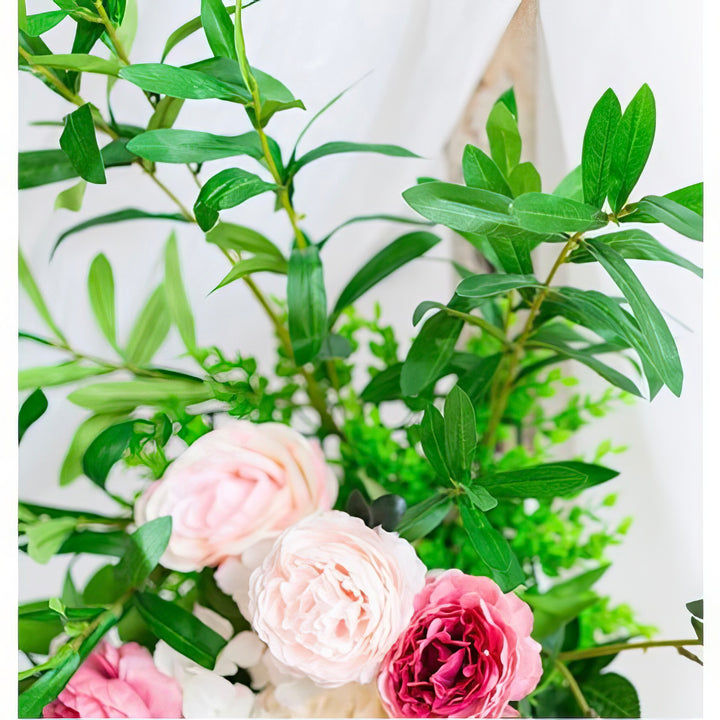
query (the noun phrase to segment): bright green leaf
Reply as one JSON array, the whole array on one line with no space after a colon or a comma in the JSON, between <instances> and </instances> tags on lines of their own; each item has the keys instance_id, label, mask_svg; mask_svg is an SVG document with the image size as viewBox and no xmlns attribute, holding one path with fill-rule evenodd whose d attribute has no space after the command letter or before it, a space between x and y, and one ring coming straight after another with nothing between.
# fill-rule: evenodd
<instances>
[{"instance_id":1,"label":"bright green leaf","mask_svg":"<svg viewBox=\"0 0 720 720\"><path fill-rule=\"evenodd\" d=\"M533 192L522 195L513 201L510 211L518 224L523 228L530 231L540 233L582 232L603 227L608 221L607 215L591 206L554 195Z\"/></svg>"},{"instance_id":2,"label":"bright green leaf","mask_svg":"<svg viewBox=\"0 0 720 720\"><path fill-rule=\"evenodd\" d=\"M176 238L172 232L165 246L165 276L164 285L166 296L167 306L173 321L179 332L185 346L191 354L197 350L194 320L191 307L186 294L182 276Z\"/></svg>"},{"instance_id":3,"label":"bright green leaf","mask_svg":"<svg viewBox=\"0 0 720 720\"><path fill-rule=\"evenodd\" d=\"M114 281L111 266L105 255L101 253L96 256L91 265L88 278L88 290L91 308L100 329L112 347L117 349L116 334L116 323Z\"/></svg>"},{"instance_id":4,"label":"bright green leaf","mask_svg":"<svg viewBox=\"0 0 720 720\"><path fill-rule=\"evenodd\" d=\"M470 187L486 190L510 197L512 193L510 186L493 160L480 149L471 145L466 145L463 153L462 162L463 173L466 184Z\"/></svg>"},{"instance_id":5,"label":"bright green leaf","mask_svg":"<svg viewBox=\"0 0 720 720\"><path fill-rule=\"evenodd\" d=\"M169 331L171 324L171 317L167 303L165 287L161 284L153 292L139 314L131 331L123 354L129 363L138 366L142 366L148 363L163 343Z\"/></svg>"},{"instance_id":6,"label":"bright green leaf","mask_svg":"<svg viewBox=\"0 0 720 720\"><path fill-rule=\"evenodd\" d=\"M86 187L86 181L81 179L78 183L60 192L55 199L54 208L55 210L63 208L76 212L81 209Z\"/></svg>"},{"instance_id":7,"label":"bright green leaf","mask_svg":"<svg viewBox=\"0 0 720 720\"><path fill-rule=\"evenodd\" d=\"M445 442L448 466L452 477L456 482L463 482L469 474L477 443L475 412L469 397L459 386L455 385L447 396L444 409L445 431Z\"/></svg>"},{"instance_id":8,"label":"bright green leaf","mask_svg":"<svg viewBox=\"0 0 720 720\"><path fill-rule=\"evenodd\" d=\"M60 140L60 146L69 158L73 166L81 178L96 184L105 184L106 182L103 160L95 134L95 128L90 105L86 103L68 115L64 119L65 125Z\"/></svg>"}]
</instances>

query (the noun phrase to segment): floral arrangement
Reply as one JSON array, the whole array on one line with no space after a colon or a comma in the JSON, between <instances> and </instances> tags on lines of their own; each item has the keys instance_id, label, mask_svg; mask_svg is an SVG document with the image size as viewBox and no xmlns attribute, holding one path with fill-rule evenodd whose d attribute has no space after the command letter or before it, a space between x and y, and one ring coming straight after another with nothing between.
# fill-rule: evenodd
<instances>
[{"instance_id":1,"label":"floral arrangement","mask_svg":"<svg viewBox=\"0 0 720 720\"><path fill-rule=\"evenodd\" d=\"M81 231L143 218L162 224L189 223L231 263L217 287L244 282L265 312L277 343L276 368L267 376L245 347L234 356L198 344L174 233L165 245L164 272L125 339L117 334L113 269L104 254L93 259L88 276L89 305L114 357L91 357L75 347L56 321L21 252L19 282L46 326L44 333L20 331L22 343L41 343L57 353L59 363L20 370L20 439L48 408L44 388L73 384L68 400L89 411L70 444L58 481L65 486L83 475L118 504L116 515L19 502L19 548L40 564L56 555L105 557L105 563L79 587L70 567L59 595L19 606L19 645L26 664L18 675L20 717L639 717L641 705L631 682L606 667L621 651L667 644L700 663L689 647L702 644L702 600L688 603L695 636L679 640L652 640L655 630L593 588L608 568L606 548L621 541L630 521L613 528L602 515L617 493L598 502L584 492L618 476L601 460L622 449L605 442L590 458L563 458L562 444L582 426L634 396L682 392L682 366L669 326L626 260L669 262L701 276L701 269L659 243L649 231L659 222L695 242L702 239L702 184L630 200L654 142L655 102L645 84L624 109L611 89L600 98L589 117L579 165L551 192L543 191L537 168L521 159L518 108L511 89L494 104L487 120L488 153L468 144L462 158L464 185L423 178L402 194L413 214L355 216L320 238L309 236L292 198L305 166L333 154L363 151L410 159L414 154L398 146L336 141L300 152L305 132L341 95L313 116L288 154L266 130L275 114L305 107L280 81L249 65L243 32L243 6L202 0L199 13L168 37L159 63L133 64L129 58L138 12L132 0L55 0L55 9L28 16L20 3L19 64L69 102L57 148L19 153L20 189L69 180L55 207L78 212L87 183L106 184L114 166L129 166L164 191L174 210L126 209L87 219L64 232L54 247ZM450 300L429 299L414 309L412 323L421 327L403 358L393 328L359 314L352 305L386 278L442 242L432 226L449 228L484 257L492 271L479 274L454 262L460 281ZM325 288L322 249L349 224L372 221L413 225L359 268L330 308ZM232 137L178 127L186 101L225 100L229 112L246 111L248 132ZM229 211L260 194L272 197L294 234L291 248L228 219ZM562 264L598 262L617 286L616 296L554 282ZM560 388L578 384L564 369L569 359L585 365L609 384L601 398L574 393L558 412L547 403ZM127 82L147 97L148 115L129 125L112 103L112 88ZM163 163L185 164L198 185L191 209L160 179ZM176 45L197 31L207 38L209 56L181 68L165 61ZM153 359L171 331L180 335L194 371L162 366ZM75 24L71 52L53 53L41 37L59 23ZM80 94L86 73L108 76L106 109ZM285 298L268 297L255 277L267 271L287 277ZM554 249L555 261L546 276L537 276L534 249ZM225 158L256 163L255 172L234 165L214 173L211 162ZM128 468L143 476L144 489L130 494L122 480Z\"/></svg>"}]
</instances>

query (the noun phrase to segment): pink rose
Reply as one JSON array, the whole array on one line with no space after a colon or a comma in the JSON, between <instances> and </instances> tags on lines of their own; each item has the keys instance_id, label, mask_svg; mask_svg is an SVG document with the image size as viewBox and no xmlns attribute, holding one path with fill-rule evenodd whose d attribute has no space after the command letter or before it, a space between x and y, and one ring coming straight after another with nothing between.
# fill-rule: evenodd
<instances>
[{"instance_id":1,"label":"pink rose","mask_svg":"<svg viewBox=\"0 0 720 720\"><path fill-rule=\"evenodd\" d=\"M136 643L129 643L116 647L106 641L101 641L73 676L58 698L44 708L43 718L181 718L182 695L179 683L160 672L155 666L149 651Z\"/></svg>"},{"instance_id":2,"label":"pink rose","mask_svg":"<svg viewBox=\"0 0 720 720\"><path fill-rule=\"evenodd\" d=\"M455 568L429 578L425 587L415 599L415 611L409 625L385 658L378 679L379 692L390 716L407 718L458 717L493 718L517 715L507 704L509 700L520 700L535 688L542 673L539 644L530 637L533 621L531 609L512 592L504 594L490 578L466 575Z\"/></svg>"},{"instance_id":3,"label":"pink rose","mask_svg":"<svg viewBox=\"0 0 720 720\"><path fill-rule=\"evenodd\" d=\"M317 510L331 508L337 495L337 481L327 465L317 442L308 440L287 426L276 423L254 424L250 422L234 420L201 437L174 462L163 478L150 486L136 504L135 519L138 525L168 514L173 518L172 536L160 563L169 568L180 571L196 571L208 566L216 566L228 557L239 556L250 546L261 540L275 537L288 526Z\"/></svg>"},{"instance_id":4,"label":"pink rose","mask_svg":"<svg viewBox=\"0 0 720 720\"><path fill-rule=\"evenodd\" d=\"M351 682L368 683L374 678L380 663L411 618L413 598L424 585L425 568L408 542L380 528L370 529L360 519L339 511L329 511L306 518L284 532L277 540L262 565L253 572L250 579L249 605L251 623L274 657L292 674L306 676L322 687L336 687Z\"/></svg>"}]
</instances>

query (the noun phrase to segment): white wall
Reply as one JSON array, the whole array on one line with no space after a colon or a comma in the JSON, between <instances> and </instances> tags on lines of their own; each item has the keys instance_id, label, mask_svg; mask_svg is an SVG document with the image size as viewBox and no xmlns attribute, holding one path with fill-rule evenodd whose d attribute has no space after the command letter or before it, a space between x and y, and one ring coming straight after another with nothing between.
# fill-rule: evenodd
<instances>
[{"instance_id":1,"label":"white wall","mask_svg":"<svg viewBox=\"0 0 720 720\"><path fill-rule=\"evenodd\" d=\"M405 212L400 194L419 175L443 175L442 148L515 9L517 1L428 0L310 1L265 0L245 13L251 62L283 80L307 105L309 112L289 111L271 122L270 132L288 149L306 118L340 90L370 72L304 139L306 148L334 139L402 143L425 157L423 161L356 156L329 158L305 169L298 182L296 201L310 232L320 234L348 216L376 212ZM579 152L584 124L592 104L609 85L614 86L624 105L643 81L650 82L658 102L657 146L638 191L662 193L700 179L699 2L558 2L540 4L545 53L539 100L539 162L542 171L560 176ZM608 435L632 448L616 465L623 473L619 515L634 514L636 522L603 586L619 600L632 601L642 620L659 626L666 638L690 634L683 603L701 595L699 530L700 282L680 269L652 267L640 272L660 306L696 332L672 324L686 369L686 389L681 401L663 393L651 406L638 402L582 436L577 452ZM66 211L51 212L53 197L66 183L23 192L20 197L21 244L62 328L77 347L100 355L110 353L90 317L84 285L89 262L98 251L106 252L115 270L121 338L160 276L162 246L170 228L166 223L138 222L112 226L69 238L50 265L46 259L58 233L81 218L124 207L173 210L167 199L134 168L111 170L109 188L89 187L80 217ZM191 227L176 228L200 341L269 358L269 327L239 282L207 298L207 292L226 272L225 260ZM20 453L20 495L28 500L110 509L99 491L83 480L64 490L56 487L57 469L83 411L64 400L65 390L49 391L49 414L29 431ZM647 716L699 716L699 669L668 651L625 658L616 663L639 687ZM411 334L410 313L420 299L446 299L454 284L446 264L426 260L400 272L359 305L367 311L377 299L405 342ZM401 230L381 225L355 226L333 240L324 256L331 300L363 261ZM66 103L24 74L20 86L20 148L55 147L57 130L27 124L67 112ZM194 12L197 4L175 0L140 1L140 30L132 56L134 61L159 61L159 41ZM186 103L176 126L232 134L249 129L242 112L210 101ZM261 196L226 214L228 219L255 227L284 243L291 241L285 218L272 214L269 198ZM22 562L20 591L23 597L47 596L58 589L64 567L55 560L49 569ZM120 82L112 95L121 122L146 119L149 111L140 93ZM173 50L169 62L189 62L208 53L200 33ZM195 189L181 168L162 168L162 176L191 206ZM22 344L21 367L54 361L45 350ZM42 324L23 296L20 307L21 328L42 332ZM105 92L103 79L87 77L82 92L99 103ZM657 237L683 253L700 254L692 242L659 233ZM182 345L174 336L158 355L160 361L172 364ZM276 276L259 276L266 292L283 294L283 281ZM68 41L62 25L50 37L51 47ZM583 267L588 282L604 283L600 274ZM203 172L205 177L231 163L219 162ZM633 30L642 17L644 32ZM432 254L446 257L445 246ZM47 9L38 2L29 11Z\"/></svg>"}]
</instances>

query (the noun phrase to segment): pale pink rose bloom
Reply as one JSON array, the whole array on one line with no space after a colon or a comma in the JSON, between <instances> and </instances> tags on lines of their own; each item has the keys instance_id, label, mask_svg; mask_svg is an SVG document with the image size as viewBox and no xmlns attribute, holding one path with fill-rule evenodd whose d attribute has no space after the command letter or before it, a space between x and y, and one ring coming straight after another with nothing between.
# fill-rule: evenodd
<instances>
[{"instance_id":1,"label":"pale pink rose bloom","mask_svg":"<svg viewBox=\"0 0 720 720\"><path fill-rule=\"evenodd\" d=\"M116 647L103 640L78 669L58 698L44 708L43 718L181 718L182 694L178 682L157 670L149 650L135 643L129 643Z\"/></svg>"},{"instance_id":2,"label":"pale pink rose bloom","mask_svg":"<svg viewBox=\"0 0 720 720\"><path fill-rule=\"evenodd\" d=\"M489 718L517 717L516 711L508 705L509 701L522 699L536 687L542 673L539 644L530 637L533 619L530 607L511 592L505 594L490 578L470 576L454 569L428 578L426 586L415 599L415 611L409 624L386 657L378 677L378 689L390 716L410 718L457 717Z\"/></svg>"},{"instance_id":3,"label":"pale pink rose bloom","mask_svg":"<svg viewBox=\"0 0 720 720\"><path fill-rule=\"evenodd\" d=\"M380 528L370 529L360 519L339 511L327 511L306 518L284 532L276 541L270 553L250 577L249 607L251 623L272 654L291 674L308 677L321 687L335 687L352 682L367 683L373 680L381 661L410 619L414 595L423 588L425 569L409 542Z\"/></svg>"},{"instance_id":4,"label":"pale pink rose bloom","mask_svg":"<svg viewBox=\"0 0 720 720\"><path fill-rule=\"evenodd\" d=\"M318 443L307 439L287 426L276 423L255 424L248 421L233 420L199 438L172 464L164 477L150 486L136 503L135 520L138 525L163 516L171 515L173 522L171 539L161 561L164 566L179 571L196 571L208 566L216 566L228 557L239 556L249 547L261 540L274 537L301 518L319 510L330 508L337 497L337 480L325 462Z\"/></svg>"}]
</instances>

